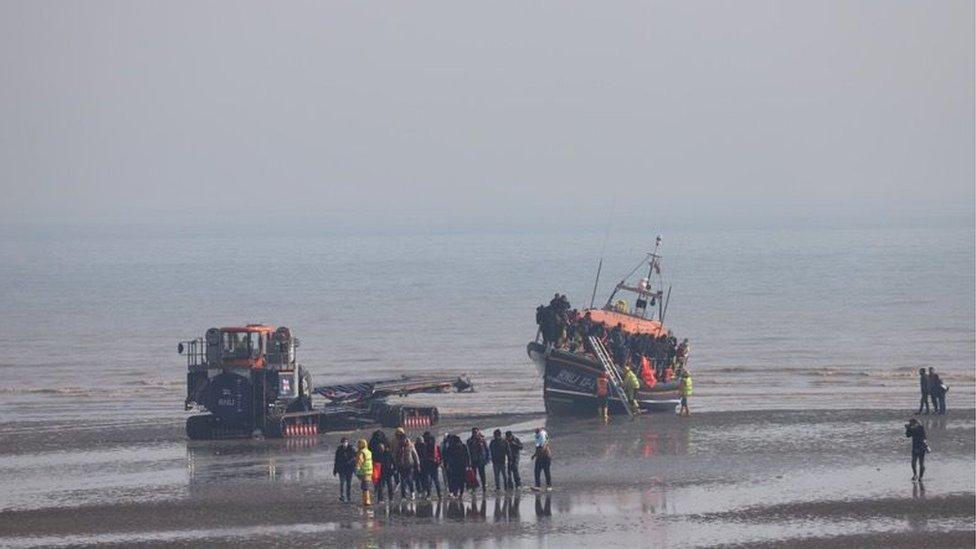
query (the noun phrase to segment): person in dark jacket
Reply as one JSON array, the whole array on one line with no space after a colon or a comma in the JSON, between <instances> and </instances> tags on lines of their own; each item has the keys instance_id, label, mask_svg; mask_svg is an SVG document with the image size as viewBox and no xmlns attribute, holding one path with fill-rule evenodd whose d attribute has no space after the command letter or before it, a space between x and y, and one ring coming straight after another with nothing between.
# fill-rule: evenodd
<instances>
[{"instance_id":1,"label":"person in dark jacket","mask_svg":"<svg viewBox=\"0 0 976 549\"><path fill-rule=\"evenodd\" d=\"M375 455L379 449L379 445L383 444L388 450L391 446L388 439L384 431L380 430L375 430L372 434L369 440L368 445L369 450Z\"/></svg>"},{"instance_id":2,"label":"person in dark jacket","mask_svg":"<svg viewBox=\"0 0 976 549\"><path fill-rule=\"evenodd\" d=\"M440 444L441 458L442 458L441 465L443 472L445 486L448 486L448 493L450 494L448 471L448 465L447 458L449 445L452 436L450 432L445 432Z\"/></svg>"},{"instance_id":3,"label":"person in dark jacket","mask_svg":"<svg viewBox=\"0 0 976 549\"><path fill-rule=\"evenodd\" d=\"M380 472L378 480L375 484L375 488L378 502L384 501L384 486L387 491L389 499L392 503L394 492L394 474L395 466L392 452L387 447L384 443L380 442L377 447L377 451L373 452L372 458L374 466L380 465Z\"/></svg>"},{"instance_id":4,"label":"person in dark jacket","mask_svg":"<svg viewBox=\"0 0 976 549\"><path fill-rule=\"evenodd\" d=\"M919 368L919 377L921 396L920 405L916 415L921 414L924 406L926 415L930 413L929 404L930 390L929 383L929 379L927 374L925 368Z\"/></svg>"},{"instance_id":5,"label":"person in dark jacket","mask_svg":"<svg viewBox=\"0 0 976 549\"><path fill-rule=\"evenodd\" d=\"M467 448L469 453L471 466L478 474L483 492L486 492L486 476L485 467L490 460L490 456L487 444L479 429L476 427L471 429L472 434L467 441Z\"/></svg>"},{"instance_id":6,"label":"person in dark jacket","mask_svg":"<svg viewBox=\"0 0 976 549\"><path fill-rule=\"evenodd\" d=\"M426 478L422 471L424 456L423 452L425 448L422 436L418 436L413 440L413 445L418 457L418 463L414 475L414 481L417 497L422 498L428 497L429 491L429 486Z\"/></svg>"},{"instance_id":7,"label":"person in dark jacket","mask_svg":"<svg viewBox=\"0 0 976 549\"><path fill-rule=\"evenodd\" d=\"M507 467L507 460L509 452L507 441L502 438L502 432L497 428L493 433L493 437L489 445L490 458L493 466L493 470L496 489L498 492L503 486L506 490L510 490L512 482Z\"/></svg>"},{"instance_id":8,"label":"person in dark jacket","mask_svg":"<svg viewBox=\"0 0 976 549\"><path fill-rule=\"evenodd\" d=\"M340 483L340 493L339 497L340 501L350 501L351 495L351 480L355 469L356 451L348 442L347 437L342 437L335 454L333 476L338 476Z\"/></svg>"},{"instance_id":9,"label":"person in dark jacket","mask_svg":"<svg viewBox=\"0 0 976 549\"><path fill-rule=\"evenodd\" d=\"M416 445L421 464L420 475L424 492L424 496L429 499L431 496L431 490L432 486L436 487L436 492L439 500L442 496L441 484L439 478L439 471L442 460L442 454L439 446L431 433L426 431Z\"/></svg>"},{"instance_id":10,"label":"person in dark jacket","mask_svg":"<svg viewBox=\"0 0 976 549\"><path fill-rule=\"evenodd\" d=\"M934 380L930 378L930 394L937 404L937 413L944 415L946 412L946 395L949 389L937 373Z\"/></svg>"},{"instance_id":11,"label":"person in dark jacket","mask_svg":"<svg viewBox=\"0 0 976 549\"><path fill-rule=\"evenodd\" d=\"M448 486L452 496L457 497L463 496L465 485L465 473L471 462L467 447L457 435L449 435L447 445L447 450L444 455L445 465L445 471L448 481Z\"/></svg>"},{"instance_id":12,"label":"person in dark jacket","mask_svg":"<svg viewBox=\"0 0 976 549\"><path fill-rule=\"evenodd\" d=\"M927 444L926 435L924 428L915 418L911 418L905 426L905 436L912 439L912 455L911 466L913 473L912 481L916 480L921 481L925 471L924 458L929 449Z\"/></svg>"},{"instance_id":13,"label":"person in dark jacket","mask_svg":"<svg viewBox=\"0 0 976 549\"><path fill-rule=\"evenodd\" d=\"M945 396L948 388L942 381L939 375L930 368L929 376L929 391L934 407L933 413L940 414L945 414Z\"/></svg>"},{"instance_id":14,"label":"person in dark jacket","mask_svg":"<svg viewBox=\"0 0 976 549\"><path fill-rule=\"evenodd\" d=\"M519 471L519 465L520 455L523 448L523 445L519 438L515 437L511 431L506 431L505 438L508 448L507 466L511 480L515 489L521 488L521 479Z\"/></svg>"},{"instance_id":15,"label":"person in dark jacket","mask_svg":"<svg viewBox=\"0 0 976 549\"><path fill-rule=\"evenodd\" d=\"M383 430L375 430L372 434L368 442L368 447L375 456L381 443L384 446L386 450L391 452L391 456L393 452L393 445ZM394 485L399 484L399 476L394 466L391 479Z\"/></svg>"}]
</instances>

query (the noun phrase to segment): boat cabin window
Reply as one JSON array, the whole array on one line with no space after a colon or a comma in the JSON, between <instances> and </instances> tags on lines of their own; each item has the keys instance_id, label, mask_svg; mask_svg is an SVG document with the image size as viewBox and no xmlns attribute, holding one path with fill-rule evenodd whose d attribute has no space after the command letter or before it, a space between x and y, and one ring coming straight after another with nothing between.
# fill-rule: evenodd
<instances>
[{"instance_id":1,"label":"boat cabin window","mask_svg":"<svg viewBox=\"0 0 976 549\"><path fill-rule=\"evenodd\" d=\"M261 354L262 349L261 334L252 332L224 332L222 340L222 354L225 359L257 359Z\"/></svg>"}]
</instances>

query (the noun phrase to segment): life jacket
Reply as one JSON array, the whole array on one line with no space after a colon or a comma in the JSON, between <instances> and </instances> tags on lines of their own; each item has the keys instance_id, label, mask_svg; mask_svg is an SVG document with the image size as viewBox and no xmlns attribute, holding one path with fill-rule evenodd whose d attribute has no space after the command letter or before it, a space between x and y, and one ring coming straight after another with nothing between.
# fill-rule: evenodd
<instances>
[{"instance_id":1,"label":"life jacket","mask_svg":"<svg viewBox=\"0 0 976 549\"><path fill-rule=\"evenodd\" d=\"M654 369L650 367L650 362L646 357L642 357L641 362L641 376L644 382L646 387L653 387L657 384L657 380L654 371Z\"/></svg>"},{"instance_id":2,"label":"life jacket","mask_svg":"<svg viewBox=\"0 0 976 549\"><path fill-rule=\"evenodd\" d=\"M693 385L691 376L689 376L682 378L680 389L680 394L683 396L688 396L692 395L693 389Z\"/></svg>"},{"instance_id":3,"label":"life jacket","mask_svg":"<svg viewBox=\"0 0 976 549\"><path fill-rule=\"evenodd\" d=\"M608 394L608 380L605 376L601 376L597 378L597 396L602 397L606 397Z\"/></svg>"},{"instance_id":4,"label":"life jacket","mask_svg":"<svg viewBox=\"0 0 976 549\"><path fill-rule=\"evenodd\" d=\"M357 456L356 475L361 479L372 479L373 469L372 454L368 448L363 448L358 451Z\"/></svg>"}]
</instances>

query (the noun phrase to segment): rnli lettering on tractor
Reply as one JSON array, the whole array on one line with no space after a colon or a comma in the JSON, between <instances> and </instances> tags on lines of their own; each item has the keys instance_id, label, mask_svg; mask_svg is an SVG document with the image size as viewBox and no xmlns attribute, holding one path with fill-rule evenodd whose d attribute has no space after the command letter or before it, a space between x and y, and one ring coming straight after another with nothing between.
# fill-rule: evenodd
<instances>
[{"instance_id":1,"label":"rnli lettering on tractor","mask_svg":"<svg viewBox=\"0 0 976 549\"><path fill-rule=\"evenodd\" d=\"M229 408L241 409L241 400L235 392L227 388L222 388L217 399L217 406L224 408L224 407Z\"/></svg>"}]
</instances>

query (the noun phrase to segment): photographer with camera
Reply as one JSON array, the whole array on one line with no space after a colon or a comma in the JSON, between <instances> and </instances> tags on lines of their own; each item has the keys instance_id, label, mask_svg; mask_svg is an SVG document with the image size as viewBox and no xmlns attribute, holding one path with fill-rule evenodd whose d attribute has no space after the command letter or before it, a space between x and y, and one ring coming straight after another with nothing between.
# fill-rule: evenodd
<instances>
[{"instance_id":1,"label":"photographer with camera","mask_svg":"<svg viewBox=\"0 0 976 549\"><path fill-rule=\"evenodd\" d=\"M912 481L921 481L925 471L925 454L930 451L927 443L925 429L915 418L911 418L905 426L905 436L912 439L912 455L911 466L913 473Z\"/></svg>"}]
</instances>

